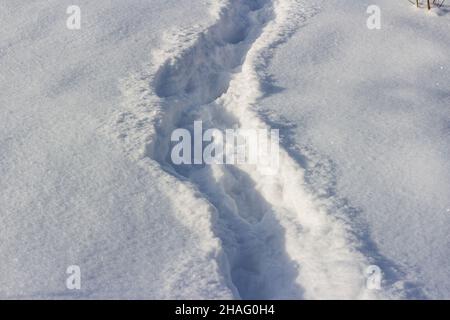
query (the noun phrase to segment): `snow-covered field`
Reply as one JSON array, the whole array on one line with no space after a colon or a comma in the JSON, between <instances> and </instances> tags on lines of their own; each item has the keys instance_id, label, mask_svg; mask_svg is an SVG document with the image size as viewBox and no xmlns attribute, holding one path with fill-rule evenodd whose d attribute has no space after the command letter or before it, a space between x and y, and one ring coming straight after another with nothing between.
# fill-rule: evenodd
<instances>
[{"instance_id":1,"label":"snow-covered field","mask_svg":"<svg viewBox=\"0 0 450 320\"><path fill-rule=\"evenodd\" d=\"M417 10L407 0L394 2L386 0L150 0L47 0L33 1L9 0L0 2L0 299L44 298L231 299L387 299L450 298L450 10ZM177 165L173 162L171 135L178 128L194 132L194 121L201 121L204 129L279 130L281 139L276 174L265 174L263 163ZM72 31L66 26L67 8L73 4L81 8L81 29ZM381 9L381 29L370 30L366 23L372 13L365 12L371 4ZM72 265L78 267L80 289L70 287Z\"/></svg>"}]
</instances>

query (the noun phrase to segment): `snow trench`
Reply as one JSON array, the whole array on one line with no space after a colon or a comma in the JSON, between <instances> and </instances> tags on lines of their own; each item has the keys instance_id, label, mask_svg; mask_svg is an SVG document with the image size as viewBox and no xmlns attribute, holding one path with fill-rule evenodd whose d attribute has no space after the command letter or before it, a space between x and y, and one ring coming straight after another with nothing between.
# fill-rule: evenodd
<instances>
[{"instance_id":1,"label":"snow trench","mask_svg":"<svg viewBox=\"0 0 450 320\"><path fill-rule=\"evenodd\" d=\"M305 188L305 171L286 150L281 149L277 175L263 175L257 165L174 165L171 160L171 133L178 128L193 130L194 121L203 121L203 129L211 128L272 129L256 112L258 100L263 98L266 67L275 48L317 11L308 1L294 0L222 0L212 9L216 21L208 27L196 26L176 31L165 36L163 48L154 51L151 63L141 72L124 81L124 109L114 119L112 126L114 132L130 156L148 166L149 159L157 162L166 175L184 188L185 194L172 193L181 210L192 213L196 208L187 208L191 202L182 204L180 198L199 197L215 213L204 217L215 238L219 240L221 253L215 257L226 284L236 299L325 299L382 298L391 294L386 291L368 290L366 284L366 270L371 260L358 250L360 246L347 223L327 212L327 208ZM190 221L190 226L196 229L196 221ZM192 220L181 215L180 219Z\"/></svg>"}]
</instances>

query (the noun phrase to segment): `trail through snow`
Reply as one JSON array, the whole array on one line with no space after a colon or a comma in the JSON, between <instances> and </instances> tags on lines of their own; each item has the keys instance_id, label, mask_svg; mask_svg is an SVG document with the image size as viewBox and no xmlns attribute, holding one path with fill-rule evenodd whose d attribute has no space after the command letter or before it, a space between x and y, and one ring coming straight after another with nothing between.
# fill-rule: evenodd
<instances>
[{"instance_id":1,"label":"trail through snow","mask_svg":"<svg viewBox=\"0 0 450 320\"><path fill-rule=\"evenodd\" d=\"M214 7L216 22L209 27L196 26L166 35L165 47L153 53L153 59L143 72L132 76L123 83L125 100L123 108L113 121L111 134L117 137L128 154L144 166L160 171L166 176L168 191L177 206L183 209L186 214L196 212L195 218L180 215L179 219L194 231L200 225L206 225L220 242L219 253L214 255L223 276L235 298L252 299L297 298L362 298L401 297L401 293L394 290L375 291L367 289L365 270L372 262L358 250L360 244L345 221L332 215L305 187L304 170L285 150L280 150L280 163L277 175L262 175L257 165L222 165L200 166L174 165L170 159L170 135L175 128L185 128L192 131L194 121L202 120L204 129L213 128L269 129L269 125L263 121L256 110L258 101L264 97L264 84L266 68L275 48L303 23L316 12L316 8L300 0L224 0Z\"/></svg>"}]
</instances>

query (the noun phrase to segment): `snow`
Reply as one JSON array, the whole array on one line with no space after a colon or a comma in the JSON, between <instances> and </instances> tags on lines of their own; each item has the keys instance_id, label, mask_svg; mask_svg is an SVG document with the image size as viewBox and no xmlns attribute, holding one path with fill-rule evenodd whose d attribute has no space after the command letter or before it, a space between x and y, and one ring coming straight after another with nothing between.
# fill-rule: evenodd
<instances>
[{"instance_id":1,"label":"snow","mask_svg":"<svg viewBox=\"0 0 450 320\"><path fill-rule=\"evenodd\" d=\"M375 0L383 12L381 30L366 29L366 5L357 1L249 0L187 0L78 1L82 14L82 30L66 29L67 8L71 1L54 1L10 1L0 4L0 18L5 27L0 30L0 177L0 298L39 298L236 299L309 299L448 298L450 290L448 265L449 247L449 133L448 84L449 20L445 10L429 15L406 4ZM170 134L179 127L192 131L194 122L201 120L205 129L281 129L282 141L277 175L264 175L261 165L175 165L170 158ZM67 266L80 265L82 290L68 290L65 285ZM377 264L383 273L382 290L372 290L366 284L368 266Z\"/></svg>"},{"instance_id":2,"label":"snow","mask_svg":"<svg viewBox=\"0 0 450 320\"><path fill-rule=\"evenodd\" d=\"M365 28L365 4L351 1L327 1L319 14L298 32L277 54L270 69L279 92L263 101L265 113L274 114L272 121L289 120L284 133L286 143L306 156L307 176L313 189L327 198L334 197L335 206L339 207L354 219L355 229L364 229L360 236L367 247L363 252L379 260L375 262L392 281L404 279L408 298L449 298L450 221L448 212L450 191L449 96L450 36L448 15L436 17L399 3L378 0L371 3L380 6L382 13L382 29L373 31Z\"/></svg>"},{"instance_id":3,"label":"snow","mask_svg":"<svg viewBox=\"0 0 450 320\"><path fill-rule=\"evenodd\" d=\"M77 298L230 298L231 294L213 258L220 260L220 247L208 227L209 209L194 197L173 199L177 189L168 178L155 171L142 169L126 158L116 146L98 132L102 125L120 105L121 97L117 82L147 61L153 48L157 48L162 33L173 26L173 20L186 25L210 20L207 9L200 0L193 4L189 1L78 1L83 16L81 30L71 31L66 28L66 8L73 3L69 1L2 1L0 5L2 28L0 32L1 53L0 138L0 191L0 250L2 257L0 265L0 298ZM79 264L82 274L82 291L69 292L65 287L66 267ZM199 229L191 228L194 221Z\"/></svg>"}]
</instances>

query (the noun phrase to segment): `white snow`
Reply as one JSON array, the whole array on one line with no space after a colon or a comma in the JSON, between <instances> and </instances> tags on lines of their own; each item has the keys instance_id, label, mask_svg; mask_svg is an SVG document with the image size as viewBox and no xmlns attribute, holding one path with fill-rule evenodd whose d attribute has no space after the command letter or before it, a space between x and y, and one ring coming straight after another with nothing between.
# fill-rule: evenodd
<instances>
[{"instance_id":1,"label":"white snow","mask_svg":"<svg viewBox=\"0 0 450 320\"><path fill-rule=\"evenodd\" d=\"M149 59L151 51L159 45L161 33L173 27L174 21L187 25L210 20L207 7L202 1L78 1L82 14L82 30L73 31L66 29L66 8L73 3L69 1L25 1L1 1L0 62L0 123L0 220L0 298L77 298L230 298L231 293L217 269L216 257L220 261L221 250L208 225L209 209L193 196L185 198L169 178L157 171L144 170L128 160L118 148L101 134L99 129L121 103L118 81L137 69ZM68 265L79 265L82 273L82 291L67 291L65 284Z\"/></svg>"},{"instance_id":2,"label":"white snow","mask_svg":"<svg viewBox=\"0 0 450 320\"><path fill-rule=\"evenodd\" d=\"M366 29L366 5L354 0L195 0L78 1L82 14L82 30L68 30L65 24L70 1L35 1L29 4L16 0L0 3L0 87L0 256L0 298L277 299L307 299L448 298L450 291L448 261L449 251L449 90L449 17L444 9L433 15L413 9L409 4L373 1L383 9L382 30ZM171 132L179 127L190 130L199 119L205 128L280 129L283 137L278 175L263 175L258 165L175 165L170 161ZM73 291L65 288L67 266L80 265L83 288ZM368 265L378 265L384 274L381 290L372 290L366 286Z\"/></svg>"},{"instance_id":3,"label":"white snow","mask_svg":"<svg viewBox=\"0 0 450 320\"><path fill-rule=\"evenodd\" d=\"M366 4L354 1L325 1L320 13L298 32L278 52L270 69L279 92L263 101L262 112L272 114L272 121L285 123L285 142L298 154L304 156L309 185L326 199L333 199L332 212L342 211L353 220L353 230L357 230L364 245L363 252L384 271L386 282L404 281L407 298L448 298L450 287L449 261L450 249L450 167L449 121L450 117L450 53L449 15L433 16L423 10L417 10L405 1L394 2L377 0L370 2L382 8L382 30L370 30L366 28Z\"/></svg>"}]
</instances>

